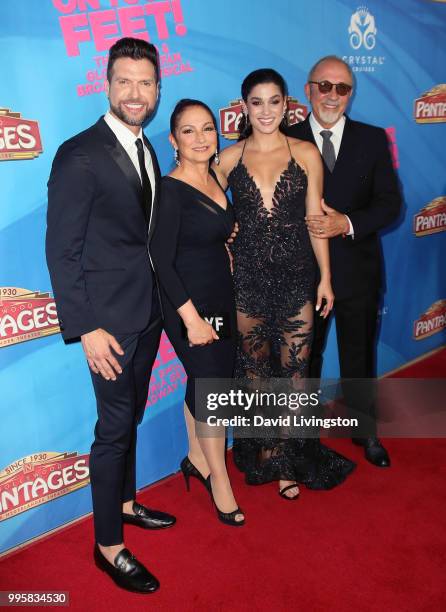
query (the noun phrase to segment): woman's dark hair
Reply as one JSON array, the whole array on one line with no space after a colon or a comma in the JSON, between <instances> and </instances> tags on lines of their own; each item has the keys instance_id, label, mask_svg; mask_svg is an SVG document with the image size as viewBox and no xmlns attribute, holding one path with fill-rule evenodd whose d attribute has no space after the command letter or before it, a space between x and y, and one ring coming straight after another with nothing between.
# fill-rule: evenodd
<instances>
[{"instance_id":1,"label":"woman's dark hair","mask_svg":"<svg viewBox=\"0 0 446 612\"><path fill-rule=\"evenodd\" d=\"M283 97L286 98L288 94L287 86L284 79L276 70L269 68L263 68L254 71L247 75L242 84L241 89L241 94L244 101L246 103L249 95L253 88L260 84L273 83L279 88ZM245 139L252 134L252 127L248 118L243 115L239 123L239 141ZM279 127L279 129L283 132L287 126L286 114Z\"/></svg>"},{"instance_id":2,"label":"woman's dark hair","mask_svg":"<svg viewBox=\"0 0 446 612\"><path fill-rule=\"evenodd\" d=\"M155 73L157 84L160 79L159 57L155 46L152 44L140 39L126 37L119 40L110 48L107 67L107 80L111 82L113 71L113 65L117 59L129 57L134 60L146 59L152 63L155 69Z\"/></svg>"},{"instance_id":3,"label":"woman's dark hair","mask_svg":"<svg viewBox=\"0 0 446 612\"><path fill-rule=\"evenodd\" d=\"M200 107L204 109L208 112L211 117L216 132L218 132L217 123L214 115L212 111L207 104L199 100L191 99L186 98L179 100L174 109L171 115L170 120L170 130L173 136L177 127L179 119L182 113L187 109L191 107Z\"/></svg>"}]
</instances>

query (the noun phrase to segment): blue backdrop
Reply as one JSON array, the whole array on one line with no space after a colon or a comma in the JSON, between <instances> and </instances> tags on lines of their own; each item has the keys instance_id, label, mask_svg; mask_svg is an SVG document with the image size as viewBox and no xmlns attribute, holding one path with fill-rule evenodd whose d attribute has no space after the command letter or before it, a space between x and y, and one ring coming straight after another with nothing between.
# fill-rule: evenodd
<instances>
[{"instance_id":1,"label":"blue backdrop","mask_svg":"<svg viewBox=\"0 0 446 612\"><path fill-rule=\"evenodd\" d=\"M65 346L59 333L44 255L46 183L54 153L61 142L92 124L108 108L102 85L108 47L122 35L137 35L153 41L159 48L163 73L161 103L157 114L146 131L157 152L163 173L171 169L172 153L168 140L168 117L180 97L202 98L226 122L225 131L234 132L236 112L229 108L239 97L241 80L253 69L269 66L281 72L288 82L294 119L305 115L304 85L309 67L321 56L334 53L348 60L356 74L357 88L350 111L350 117L387 128L404 193L405 210L399 222L383 235L383 251L387 276L378 349L380 375L445 343L446 277L441 271L446 223L446 183L445 178L446 104L445 65L446 3L426 0L375 0L360 8L356 0L257 0L243 3L229 0L2 0L0 27L2 74L0 85L0 377L2 430L0 460L0 552L91 511L88 481L88 455L95 418L95 404L88 371L79 344ZM140 428L138 452L138 486L143 486L177 470L186 447L182 410L184 373L167 341L163 339L153 376L145 418ZM334 330L330 333L324 374L335 377L338 372ZM223 148L232 141L221 137Z\"/></svg>"}]
</instances>

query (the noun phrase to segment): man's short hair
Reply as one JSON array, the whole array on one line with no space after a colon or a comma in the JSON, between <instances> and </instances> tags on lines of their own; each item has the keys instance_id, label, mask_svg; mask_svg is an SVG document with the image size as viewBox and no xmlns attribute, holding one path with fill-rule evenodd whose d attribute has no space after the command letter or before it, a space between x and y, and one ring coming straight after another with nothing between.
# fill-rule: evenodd
<instances>
[{"instance_id":1,"label":"man's short hair","mask_svg":"<svg viewBox=\"0 0 446 612\"><path fill-rule=\"evenodd\" d=\"M143 40L129 37L126 37L119 40L110 48L107 67L107 80L111 82L113 71L113 66L116 60L118 59L127 57L136 60L146 59L152 63L155 69L156 82L159 82L160 78L159 58L158 53L154 45Z\"/></svg>"},{"instance_id":2,"label":"man's short hair","mask_svg":"<svg viewBox=\"0 0 446 612\"><path fill-rule=\"evenodd\" d=\"M334 55L327 55L318 60L312 67L309 72L308 77L308 82L312 80L315 72L319 66L323 63L327 61L335 61L344 65L346 68L350 76L352 84L354 84L354 76L350 65L338 56Z\"/></svg>"}]
</instances>

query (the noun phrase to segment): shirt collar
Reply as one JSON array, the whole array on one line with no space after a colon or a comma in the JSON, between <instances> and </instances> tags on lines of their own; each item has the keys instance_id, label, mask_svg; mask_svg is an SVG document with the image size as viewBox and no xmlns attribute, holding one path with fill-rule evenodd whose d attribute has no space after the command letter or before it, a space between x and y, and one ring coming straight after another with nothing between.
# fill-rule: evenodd
<instances>
[{"instance_id":1,"label":"shirt collar","mask_svg":"<svg viewBox=\"0 0 446 612\"><path fill-rule=\"evenodd\" d=\"M130 150L131 147L135 145L135 141L140 137L144 143L142 128L140 130L137 136L128 128L108 111L107 111L104 117L105 121L114 133L120 143L126 150Z\"/></svg>"},{"instance_id":2,"label":"shirt collar","mask_svg":"<svg viewBox=\"0 0 446 612\"><path fill-rule=\"evenodd\" d=\"M335 125L330 128L330 130L333 134L335 136L341 139L342 137L346 119L345 115L342 115L336 123ZM315 134L320 135L320 131L328 129L320 125L320 124L315 118L312 111L309 118L310 125L312 129Z\"/></svg>"}]
</instances>

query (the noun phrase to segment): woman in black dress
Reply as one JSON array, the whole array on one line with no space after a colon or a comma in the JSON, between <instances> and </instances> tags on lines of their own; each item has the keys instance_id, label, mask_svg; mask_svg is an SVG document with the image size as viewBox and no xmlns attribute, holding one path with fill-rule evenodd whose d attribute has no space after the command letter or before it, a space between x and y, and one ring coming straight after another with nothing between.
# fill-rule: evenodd
<instances>
[{"instance_id":1,"label":"woman in black dress","mask_svg":"<svg viewBox=\"0 0 446 612\"><path fill-rule=\"evenodd\" d=\"M215 168L221 184L231 188L234 210L240 229L233 246L235 284L239 338L237 361L237 376L251 378L285 377L299 379L307 376L314 316L327 316L333 304L327 240L310 238L305 221L306 214L322 214L321 203L323 170L319 152L313 144L288 137L282 132L287 108L286 85L282 76L272 69L260 69L248 75L242 85L244 119L240 123L241 136L238 143L222 151L220 166ZM288 499L295 499L299 496L298 481L312 488L327 489L339 484L354 467L353 463L321 444L318 439L262 439L235 439L233 453L236 464L245 473L248 484L261 484L275 480L279 481L279 493ZM316 266L320 267L320 281L316 288Z\"/></svg>"},{"instance_id":2,"label":"woman in black dress","mask_svg":"<svg viewBox=\"0 0 446 612\"><path fill-rule=\"evenodd\" d=\"M244 515L235 501L225 464L225 432L200 423L200 438L196 436L195 419L195 378L232 378L236 345L236 326L234 293L229 258L225 244L232 231L234 222L232 209L209 164L217 152L217 128L212 112L204 103L194 100L181 100L172 113L170 141L174 149L177 166L171 174L162 179L160 211L156 230L151 246L160 282L166 332L188 375L185 403L185 415L189 440L189 454L180 464L189 489L189 476L194 476L207 487L213 498L219 519L226 524L241 526L244 522ZM203 317L212 314L223 316L233 333L221 339L214 329Z\"/></svg>"}]
</instances>

